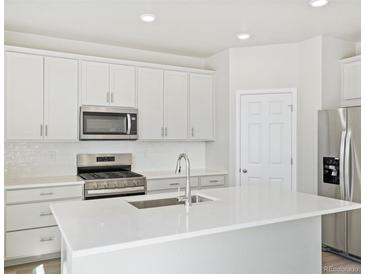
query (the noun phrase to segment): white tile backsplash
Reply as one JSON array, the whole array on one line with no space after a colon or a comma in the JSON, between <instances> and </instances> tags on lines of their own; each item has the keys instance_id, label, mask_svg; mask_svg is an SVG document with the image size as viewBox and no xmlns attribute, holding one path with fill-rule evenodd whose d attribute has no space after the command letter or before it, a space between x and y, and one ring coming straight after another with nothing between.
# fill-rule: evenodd
<instances>
[{"instance_id":1,"label":"white tile backsplash","mask_svg":"<svg viewBox=\"0 0 365 274\"><path fill-rule=\"evenodd\" d=\"M150 171L157 170L174 170L178 154L184 152L188 154L191 162L191 167L195 169L205 168L205 142L151 142L129 141L83 141L85 142L65 143L46 143L24 142L5 142L5 176L9 178L20 177L76 175L76 155L79 153L133 153L133 169Z\"/></svg>"}]
</instances>

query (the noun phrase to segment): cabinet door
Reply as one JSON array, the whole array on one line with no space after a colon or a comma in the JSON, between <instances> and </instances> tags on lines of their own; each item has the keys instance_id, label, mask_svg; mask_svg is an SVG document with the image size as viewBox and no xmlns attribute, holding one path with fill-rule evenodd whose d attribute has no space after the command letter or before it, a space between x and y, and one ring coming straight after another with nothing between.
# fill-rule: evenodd
<instances>
[{"instance_id":1,"label":"cabinet door","mask_svg":"<svg viewBox=\"0 0 365 274\"><path fill-rule=\"evenodd\" d=\"M194 74L190 74L190 94L189 92L190 100L190 137L193 139L201 139L208 140L213 139L214 128L213 127L214 120L213 119L213 77L209 75Z\"/></svg>"},{"instance_id":2,"label":"cabinet door","mask_svg":"<svg viewBox=\"0 0 365 274\"><path fill-rule=\"evenodd\" d=\"M45 113L44 117L45 121L45 139L62 140L77 140L77 128L78 88L78 64L77 60L67 59L61 58L45 57Z\"/></svg>"},{"instance_id":3,"label":"cabinet door","mask_svg":"<svg viewBox=\"0 0 365 274\"><path fill-rule=\"evenodd\" d=\"M361 91L361 62L359 61L353 61L355 62L351 62L343 64L343 100L343 105L347 106L352 105L360 105Z\"/></svg>"},{"instance_id":4,"label":"cabinet door","mask_svg":"<svg viewBox=\"0 0 365 274\"><path fill-rule=\"evenodd\" d=\"M87 105L110 105L109 80L109 65L104 63L93 62L89 62L83 61L82 64L82 104Z\"/></svg>"},{"instance_id":5,"label":"cabinet door","mask_svg":"<svg viewBox=\"0 0 365 274\"><path fill-rule=\"evenodd\" d=\"M43 57L41 56L20 53L8 52L6 54L6 139L31 139L36 140L43 139Z\"/></svg>"},{"instance_id":6,"label":"cabinet door","mask_svg":"<svg viewBox=\"0 0 365 274\"><path fill-rule=\"evenodd\" d=\"M139 71L138 103L139 113L139 134L140 139L163 139L163 71L158 69L140 68Z\"/></svg>"},{"instance_id":7,"label":"cabinet door","mask_svg":"<svg viewBox=\"0 0 365 274\"><path fill-rule=\"evenodd\" d=\"M110 65L110 84L111 100L111 104L115 106L130 107L136 107L136 80L135 67L130 66L116 65Z\"/></svg>"},{"instance_id":8,"label":"cabinet door","mask_svg":"<svg viewBox=\"0 0 365 274\"><path fill-rule=\"evenodd\" d=\"M187 123L188 119L188 80L187 73L178 72L170 71L165 71L164 76L164 122L165 130L164 134L166 139L187 139L187 133L188 127Z\"/></svg>"}]
</instances>

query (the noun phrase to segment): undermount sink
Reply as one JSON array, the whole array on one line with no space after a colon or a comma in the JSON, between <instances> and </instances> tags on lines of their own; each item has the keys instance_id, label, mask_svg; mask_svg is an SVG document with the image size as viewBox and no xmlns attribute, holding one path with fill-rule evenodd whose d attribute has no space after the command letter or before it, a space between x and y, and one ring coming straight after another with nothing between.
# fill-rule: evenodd
<instances>
[{"instance_id":1,"label":"undermount sink","mask_svg":"<svg viewBox=\"0 0 365 274\"><path fill-rule=\"evenodd\" d=\"M149 200L133 201L127 202L130 204L139 209L151 208L158 207L170 206L177 205L184 205L184 201L179 201L177 197L170 197L172 198L168 198ZM209 201L213 201L214 200L198 195L193 195L191 196L192 200L192 203L200 203Z\"/></svg>"}]
</instances>

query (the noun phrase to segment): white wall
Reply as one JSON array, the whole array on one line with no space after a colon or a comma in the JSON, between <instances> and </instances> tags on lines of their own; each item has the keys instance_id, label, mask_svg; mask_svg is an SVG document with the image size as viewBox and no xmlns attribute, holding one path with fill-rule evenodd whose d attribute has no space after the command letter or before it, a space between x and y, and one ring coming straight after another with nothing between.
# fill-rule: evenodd
<instances>
[{"instance_id":1,"label":"white wall","mask_svg":"<svg viewBox=\"0 0 365 274\"><path fill-rule=\"evenodd\" d=\"M25 177L76 175L76 155L79 153L133 153L133 168L135 171L166 170L174 170L178 154L183 152L188 153L192 168L205 168L205 144L202 142L152 142L127 141L82 141L84 142L66 143L47 143L25 142L9 142L5 144L5 174L6 178Z\"/></svg>"},{"instance_id":2,"label":"white wall","mask_svg":"<svg viewBox=\"0 0 365 274\"><path fill-rule=\"evenodd\" d=\"M204 68L205 64L205 59L196 57L185 56L158 52L135 49L101 44L80 41L57 38L33 34L10 31L4 31L4 43L8 45L33 48L65 52L79 54L110 58L115 58L138 61L189 67L200 68Z\"/></svg>"},{"instance_id":3,"label":"white wall","mask_svg":"<svg viewBox=\"0 0 365 274\"><path fill-rule=\"evenodd\" d=\"M321 49L322 41L321 37L316 37L302 42L298 44L298 87L298 128L297 132L298 140L297 152L298 150L297 167L298 191L309 193L317 194L317 113L321 106L321 85L322 81L321 58Z\"/></svg>"},{"instance_id":4,"label":"white wall","mask_svg":"<svg viewBox=\"0 0 365 274\"><path fill-rule=\"evenodd\" d=\"M236 91L248 89L264 89L296 87L298 89L297 130L297 175L298 179L297 184L299 191L310 193L317 193L317 113L322 107L334 108L338 106L340 86L340 69L338 60L355 54L355 43L345 41L329 37L318 36L299 43L236 48L230 49L228 55L226 50L209 58L207 65L217 71L217 108L220 112L221 117L217 117L217 132L222 131L218 135L218 144L206 144L207 166L223 165L227 158L231 184L235 183L236 165L236 155L239 153L236 148L236 123L235 119L236 111ZM229 78L229 105L224 97L227 92L227 74ZM229 135L226 134L227 126L224 122L227 118L229 122Z\"/></svg>"},{"instance_id":5,"label":"white wall","mask_svg":"<svg viewBox=\"0 0 365 274\"><path fill-rule=\"evenodd\" d=\"M268 45L264 46L236 48L230 49L230 120L229 157L229 170L231 183L235 180L234 178L237 173L236 168L236 155L240 153L236 148L236 97L236 90L259 89L288 88L297 86L297 68L298 64L297 49L297 44L280 44L278 45Z\"/></svg>"},{"instance_id":6,"label":"white wall","mask_svg":"<svg viewBox=\"0 0 365 274\"><path fill-rule=\"evenodd\" d=\"M229 131L229 59L229 50L225 50L208 58L207 59L207 68L215 70L215 103L215 142L208 142L206 145L206 167L210 169L228 170L228 163L229 157L228 153Z\"/></svg>"}]
</instances>

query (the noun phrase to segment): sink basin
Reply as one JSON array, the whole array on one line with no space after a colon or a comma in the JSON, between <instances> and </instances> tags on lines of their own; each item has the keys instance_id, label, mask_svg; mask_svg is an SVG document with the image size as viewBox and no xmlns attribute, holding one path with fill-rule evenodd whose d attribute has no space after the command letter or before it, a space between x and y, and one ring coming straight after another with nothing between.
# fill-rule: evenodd
<instances>
[{"instance_id":1,"label":"sink basin","mask_svg":"<svg viewBox=\"0 0 365 274\"><path fill-rule=\"evenodd\" d=\"M185 201L179 201L177 197L173 197L169 198L157 199L151 200L131 201L128 203L139 209L150 208L160 207L178 205L183 205ZM192 195L192 203L200 203L209 201L213 201L214 200L198 195Z\"/></svg>"}]
</instances>

